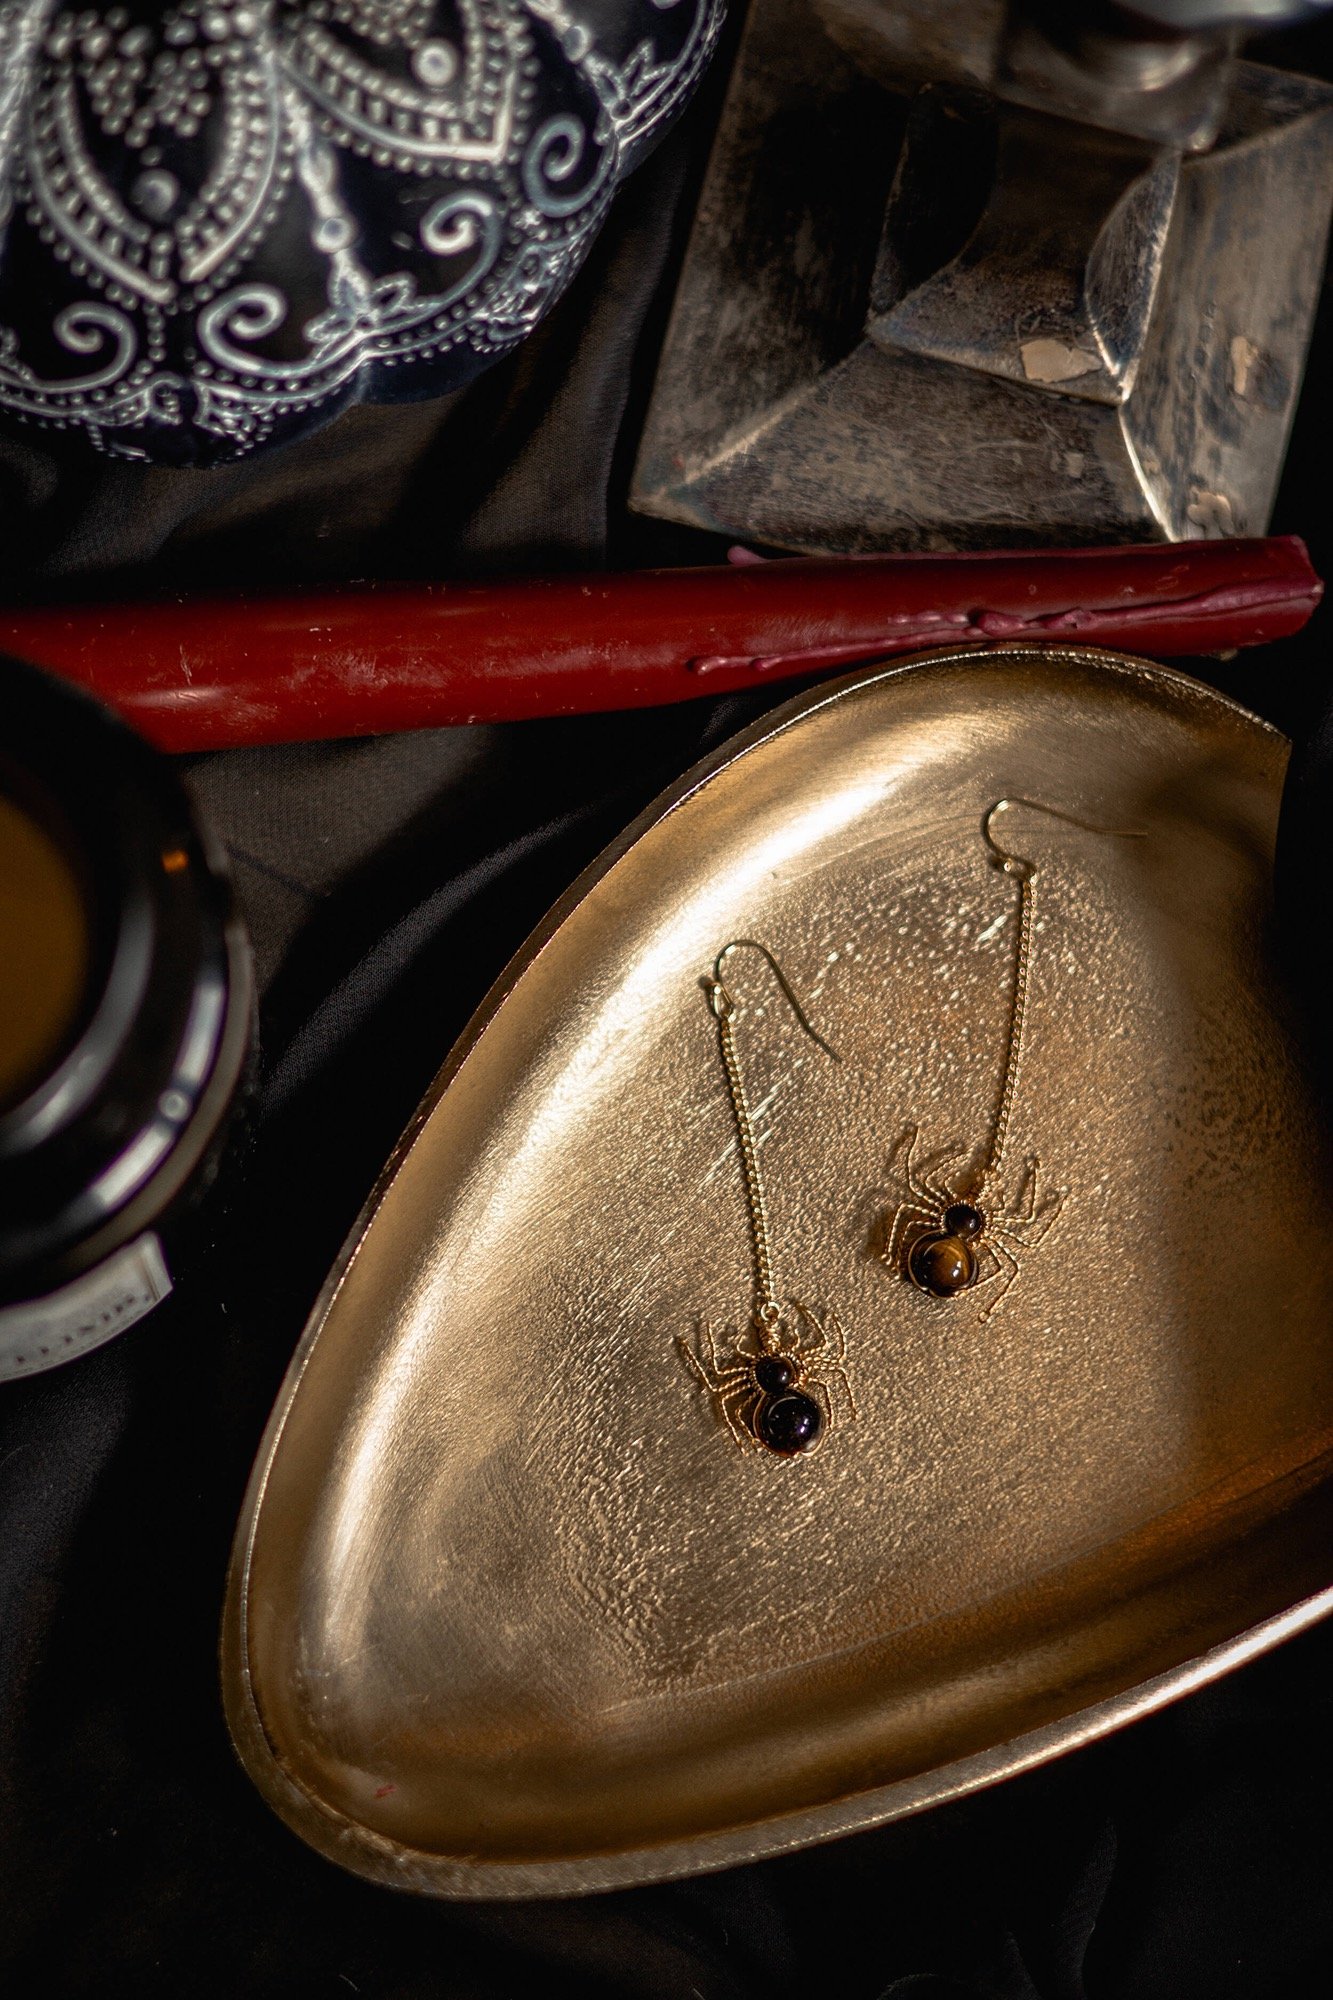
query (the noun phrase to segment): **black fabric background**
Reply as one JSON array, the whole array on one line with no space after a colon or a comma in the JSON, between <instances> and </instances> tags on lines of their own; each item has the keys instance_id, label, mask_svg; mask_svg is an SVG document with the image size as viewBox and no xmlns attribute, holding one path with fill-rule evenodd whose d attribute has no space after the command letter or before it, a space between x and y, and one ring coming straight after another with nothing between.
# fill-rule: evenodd
<instances>
[{"instance_id":1,"label":"black fabric background","mask_svg":"<svg viewBox=\"0 0 1333 2000\"><path fill-rule=\"evenodd\" d=\"M231 1533L260 1430L310 1303L381 1162L488 981L575 872L663 785L775 698L767 694L652 713L243 753L195 761L190 782L230 846L263 977L260 1085L249 1152L212 1212L213 1240L170 1302L124 1338L65 1370L6 1388L0 1407L0 1982L10 1994L312 1996L458 2000L566 1992L613 2000L729 2000L811 1994L861 2000L1260 2000L1328 1991L1333 1950L1332 1629L1321 1628L1139 1727L971 1801L807 1854L679 1885L542 1905L436 1905L365 1886L311 1854L271 1816L234 1763L217 1699L216 1634ZM719 92L716 78L688 119L629 185L578 284L526 348L461 397L389 411L356 410L304 444L213 474L159 472L56 457L36 432L0 443L0 530L6 595L123 591L710 559L705 539L628 516L623 495L683 222ZM1293 732L1297 746L1283 825L1279 894L1295 978L1317 1025L1327 1005L1310 926L1323 928L1333 757L1325 614L1300 641L1199 669ZM1304 532L1326 574L1333 565L1326 485L1330 327L1324 313L1275 526ZM1286 54L1326 68L1328 37L1293 41Z\"/></svg>"}]
</instances>

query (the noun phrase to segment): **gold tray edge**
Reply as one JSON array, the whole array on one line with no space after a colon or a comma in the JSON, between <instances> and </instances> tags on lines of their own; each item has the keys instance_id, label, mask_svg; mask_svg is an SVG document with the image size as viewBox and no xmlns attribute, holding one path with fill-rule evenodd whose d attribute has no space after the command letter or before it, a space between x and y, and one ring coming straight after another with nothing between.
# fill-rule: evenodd
<instances>
[{"instance_id":1,"label":"gold tray edge","mask_svg":"<svg viewBox=\"0 0 1333 2000\"><path fill-rule=\"evenodd\" d=\"M233 1540L221 1631L220 1664L224 1712L237 1757L267 1803L310 1845L369 1879L444 1897L515 1898L581 1894L733 1866L868 1829L989 1785L1108 1733L1209 1681L1333 1612L1333 1585L1192 1660L1069 1717L925 1774L793 1814L621 1854L529 1863L477 1863L403 1849L339 1814L290 1778L266 1732L251 1677L247 1613L254 1532L286 1421L321 1332L376 1213L420 1131L509 994L574 910L645 832L677 810L721 771L834 701L916 670L990 658L1038 659L1094 666L1135 679L1180 687L1284 742L1284 733L1235 699L1179 669L1116 650L1080 645L995 642L935 649L864 666L798 695L731 737L663 791L585 867L510 958L481 1000L430 1084L362 1206L309 1314L260 1442Z\"/></svg>"},{"instance_id":2,"label":"gold tray edge","mask_svg":"<svg viewBox=\"0 0 1333 2000\"><path fill-rule=\"evenodd\" d=\"M229 1685L228 1719L237 1753L265 1800L285 1823L317 1851L372 1882L450 1900L517 1900L588 1895L732 1868L864 1832L987 1788L1096 1741L1210 1684L1333 1614L1333 1584L1274 1617L1115 1697L928 1772L787 1815L652 1846L538 1862L482 1862L403 1848L338 1813L300 1785L275 1758L258 1715L230 1598L222 1651Z\"/></svg>"}]
</instances>

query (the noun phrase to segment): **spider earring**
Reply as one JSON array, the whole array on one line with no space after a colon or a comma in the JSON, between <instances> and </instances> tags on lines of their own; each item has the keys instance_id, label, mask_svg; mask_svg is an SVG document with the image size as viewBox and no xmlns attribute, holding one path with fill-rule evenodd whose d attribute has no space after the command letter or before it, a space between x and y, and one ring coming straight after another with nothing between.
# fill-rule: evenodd
<instances>
[{"instance_id":1,"label":"spider earring","mask_svg":"<svg viewBox=\"0 0 1333 2000\"><path fill-rule=\"evenodd\" d=\"M753 1126L736 1050L735 1034L736 1004L721 975L729 956L745 947L759 953L768 964L804 1033L835 1062L841 1060L812 1026L774 956L758 941L741 937L720 951L705 989L718 1029L719 1046L736 1128L753 1255L754 1299L749 1325L738 1334L729 1328L722 1343L710 1322L702 1320L694 1342L678 1339L679 1350L693 1375L713 1398L732 1437L741 1447L756 1447L778 1457L791 1459L815 1450L827 1434L837 1409L850 1418L857 1412L846 1370L846 1337L831 1311L819 1317L798 1299L782 1300L778 1295L769 1238L767 1211Z\"/></svg>"},{"instance_id":2,"label":"spider earring","mask_svg":"<svg viewBox=\"0 0 1333 2000\"><path fill-rule=\"evenodd\" d=\"M968 1173L965 1156L944 1159L931 1169L917 1163L920 1126L910 1126L897 1143L889 1165L899 1167L907 1188L878 1253L883 1262L933 1298L945 1301L982 1286L996 1287L980 1318L987 1319L1005 1297L1019 1272L1019 1252L1038 1246L1060 1213L1068 1190L1055 1189L1039 1199L1040 1161L1030 1154L1011 1205L1005 1202L1000 1185L1017 1092L1031 990L1034 943L1036 861L999 846L992 829L997 816L1021 807L1103 837L1143 838L1140 832L1095 826L1057 809L1028 799L1004 797L992 804L982 817L981 832L992 866L1017 883L1016 938L1006 1041L995 1115L981 1163Z\"/></svg>"}]
</instances>

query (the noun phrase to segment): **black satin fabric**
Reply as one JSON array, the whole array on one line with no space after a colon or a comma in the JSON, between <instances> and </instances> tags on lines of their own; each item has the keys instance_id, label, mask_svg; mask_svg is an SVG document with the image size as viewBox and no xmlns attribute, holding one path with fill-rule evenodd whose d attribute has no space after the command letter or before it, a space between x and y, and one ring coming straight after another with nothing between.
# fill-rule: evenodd
<instances>
[{"instance_id":1,"label":"black satin fabric","mask_svg":"<svg viewBox=\"0 0 1333 2000\"><path fill-rule=\"evenodd\" d=\"M65 1370L7 1387L0 1408L0 1989L13 1994L519 2000L544 1993L633 2000L1282 2000L1327 1990L1333 1953L1332 1628L1318 1628L1162 1715L1008 1785L904 1824L771 1863L690 1882L563 1903L445 1906L366 1886L306 1850L263 1806L231 1755L218 1699L216 1636L231 1533L261 1429L307 1309L378 1168L486 984L573 875L656 791L777 696L768 693L654 713L240 753L195 761L190 782L230 846L263 977L260 1080L245 1157L213 1207L211 1240L166 1306L116 1342ZM623 492L690 191L718 86L625 191L582 279L533 342L460 399L347 415L328 431L247 467L200 475L55 461L33 443L4 451L0 482L6 588L99 591L707 558L704 539L628 517ZM1333 760L1325 618L1301 640L1202 670L1297 734L1278 886L1295 979L1318 1023L1327 977L1308 941L1324 927ZM1324 321L1276 525L1305 533L1327 572L1333 558L1325 486L1330 330Z\"/></svg>"}]
</instances>

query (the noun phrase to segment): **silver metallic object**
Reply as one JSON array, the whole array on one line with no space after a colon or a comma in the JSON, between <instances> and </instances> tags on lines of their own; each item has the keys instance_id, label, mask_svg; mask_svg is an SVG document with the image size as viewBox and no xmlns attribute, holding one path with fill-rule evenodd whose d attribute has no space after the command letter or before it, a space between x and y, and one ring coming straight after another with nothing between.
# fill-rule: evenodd
<instances>
[{"instance_id":1,"label":"silver metallic object","mask_svg":"<svg viewBox=\"0 0 1333 2000\"><path fill-rule=\"evenodd\" d=\"M1058 8L1021 0L755 0L702 197L637 469L633 503L644 511L789 549L861 551L1050 544L1262 533L1267 524L1304 364L1333 200L1333 89L1233 57L1238 27L1275 19L1275 9L1214 3Z\"/></svg>"}]
</instances>

